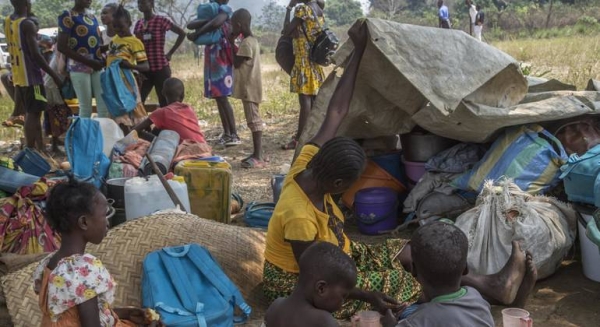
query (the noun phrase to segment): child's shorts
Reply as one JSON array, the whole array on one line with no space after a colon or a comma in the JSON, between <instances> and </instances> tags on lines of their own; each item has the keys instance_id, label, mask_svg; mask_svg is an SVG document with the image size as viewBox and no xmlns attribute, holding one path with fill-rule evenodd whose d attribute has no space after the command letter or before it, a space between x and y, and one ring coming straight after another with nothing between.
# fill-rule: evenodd
<instances>
[{"instance_id":1,"label":"child's shorts","mask_svg":"<svg viewBox=\"0 0 600 327\"><path fill-rule=\"evenodd\" d=\"M39 113L43 112L46 108L47 102L46 97L45 90L43 85L32 85L30 86L17 86L15 92L15 102L22 103L27 113Z\"/></svg>"},{"instance_id":2,"label":"child's shorts","mask_svg":"<svg viewBox=\"0 0 600 327\"><path fill-rule=\"evenodd\" d=\"M243 101L243 106L248 128L253 132L259 132L263 131L264 124L260 116L259 111L259 104L257 103L247 101Z\"/></svg>"}]
</instances>

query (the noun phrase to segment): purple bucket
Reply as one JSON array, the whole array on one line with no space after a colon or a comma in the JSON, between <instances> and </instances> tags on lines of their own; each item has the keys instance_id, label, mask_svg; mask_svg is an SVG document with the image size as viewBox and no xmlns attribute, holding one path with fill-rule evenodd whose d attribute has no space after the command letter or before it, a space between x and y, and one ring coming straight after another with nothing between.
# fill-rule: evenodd
<instances>
[{"instance_id":1,"label":"purple bucket","mask_svg":"<svg viewBox=\"0 0 600 327\"><path fill-rule=\"evenodd\" d=\"M362 189L355 194L354 210L360 232L369 235L377 235L381 231L395 229L398 225L398 218L397 214L398 202L398 194L393 189L384 187Z\"/></svg>"}]
</instances>

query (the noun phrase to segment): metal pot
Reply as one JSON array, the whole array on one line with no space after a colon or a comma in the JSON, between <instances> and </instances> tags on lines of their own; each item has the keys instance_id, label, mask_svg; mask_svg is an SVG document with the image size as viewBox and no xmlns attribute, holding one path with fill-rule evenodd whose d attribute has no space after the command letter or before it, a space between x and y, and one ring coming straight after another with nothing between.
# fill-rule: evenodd
<instances>
[{"instance_id":1,"label":"metal pot","mask_svg":"<svg viewBox=\"0 0 600 327\"><path fill-rule=\"evenodd\" d=\"M125 204L124 197L124 187L127 180L131 179L131 177L126 177L124 178L118 178L110 179L106 182L107 194L107 198L114 200L113 208L124 208Z\"/></svg>"},{"instance_id":2,"label":"metal pot","mask_svg":"<svg viewBox=\"0 0 600 327\"><path fill-rule=\"evenodd\" d=\"M427 162L430 158L443 151L459 143L457 141L426 132L412 132L408 134L404 134L400 136L404 159L413 162Z\"/></svg>"}]
</instances>

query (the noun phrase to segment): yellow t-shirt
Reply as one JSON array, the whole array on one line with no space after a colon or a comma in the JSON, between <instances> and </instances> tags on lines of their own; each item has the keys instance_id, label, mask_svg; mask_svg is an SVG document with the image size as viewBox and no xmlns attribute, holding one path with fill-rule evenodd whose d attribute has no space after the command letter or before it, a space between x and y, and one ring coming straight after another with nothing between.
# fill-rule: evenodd
<instances>
[{"instance_id":1,"label":"yellow t-shirt","mask_svg":"<svg viewBox=\"0 0 600 327\"><path fill-rule=\"evenodd\" d=\"M288 241L323 241L338 245L338 240L332 230L328 227L329 215L317 209L294 179L300 173L305 170L308 163L320 149L313 145L305 145L302 149L301 153L291 168L285 180L280 197L273 214L268 227L265 254L265 259L274 265L288 272L299 273L299 267L294 256L291 245ZM325 203L330 205L333 210L333 214L343 222L344 216L328 193L325 197ZM350 242L345 234L344 252L350 254Z\"/></svg>"},{"instance_id":2,"label":"yellow t-shirt","mask_svg":"<svg viewBox=\"0 0 600 327\"><path fill-rule=\"evenodd\" d=\"M134 36L120 37L117 35L115 35L112 40L109 46L109 52L107 58L107 66L109 66L115 59L119 58L127 61L134 65L148 60L143 43L139 39Z\"/></svg>"}]
</instances>

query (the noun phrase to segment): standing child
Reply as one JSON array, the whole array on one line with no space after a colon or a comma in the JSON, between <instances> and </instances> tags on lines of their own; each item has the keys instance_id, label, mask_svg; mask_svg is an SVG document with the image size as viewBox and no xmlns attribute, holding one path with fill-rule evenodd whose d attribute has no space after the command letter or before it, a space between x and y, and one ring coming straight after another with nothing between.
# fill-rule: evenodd
<instances>
[{"instance_id":1,"label":"standing child","mask_svg":"<svg viewBox=\"0 0 600 327\"><path fill-rule=\"evenodd\" d=\"M113 16L113 27L116 34L113 38L109 46L109 53L107 59L107 68L114 60L121 59L120 67L123 69L130 69L139 72L145 72L149 70L149 66L144 46L142 42L131 33L131 29L132 23L130 13L121 5L119 5ZM129 92L135 92L137 96L137 106L131 113L113 118L121 127L126 135L128 134L131 128L142 121L147 115L138 91L138 86L136 82L136 85L129 85ZM125 80L125 84L129 83Z\"/></svg>"},{"instance_id":2,"label":"standing child","mask_svg":"<svg viewBox=\"0 0 600 327\"><path fill-rule=\"evenodd\" d=\"M40 296L39 302L43 316L41 327L81 326L130 327L139 325L150 326L160 326L160 322L151 318L156 314L152 311L134 308L111 309L114 299L116 286L112 276L99 260L86 252L87 243L99 244L108 232L107 201L100 191L91 184L80 182L69 176L69 181L57 185L50 191L46 209L46 218L51 227L62 236L60 250L43 259L33 275L35 292Z\"/></svg>"},{"instance_id":3,"label":"standing child","mask_svg":"<svg viewBox=\"0 0 600 327\"><path fill-rule=\"evenodd\" d=\"M223 128L223 133L218 142L219 145L226 146L233 146L240 145L241 142L237 134L237 130L234 113L228 98L232 94L233 82L233 65L232 46L229 40L229 36L231 32L231 24L230 20L232 13L232 9L228 6L229 0L210 0L211 3L215 3L218 7L218 14L207 22L203 20L196 19L188 24L187 28L194 31L188 34L188 39L193 41L203 34L216 30L220 30L222 36L218 43L205 46L204 81L204 89L205 97L215 100L217 104L219 113Z\"/></svg>"},{"instance_id":4,"label":"standing child","mask_svg":"<svg viewBox=\"0 0 600 327\"><path fill-rule=\"evenodd\" d=\"M118 7L117 3L107 3L103 8L101 12L101 21L105 28L102 32L102 36L103 52L106 52L111 41L116 34L113 27L113 16L115 12Z\"/></svg>"},{"instance_id":5,"label":"standing child","mask_svg":"<svg viewBox=\"0 0 600 327\"><path fill-rule=\"evenodd\" d=\"M171 77L171 71L169 63L173 54L181 45L185 38L185 32L181 27L174 23L168 18L164 16L155 14L155 4L154 0L138 0L138 10L143 13L144 17L136 22L134 30L134 34L143 42L148 56L148 60L150 68L149 71L143 74L145 78L141 84L141 99L144 104L147 97L154 87L155 88L160 107L167 106L166 100L162 93L162 88L165 81ZM169 51L165 55L165 44L166 34L169 30L178 35L177 40Z\"/></svg>"},{"instance_id":6,"label":"standing child","mask_svg":"<svg viewBox=\"0 0 600 327\"><path fill-rule=\"evenodd\" d=\"M300 270L298 282L293 292L289 297L276 300L269 308L266 314L264 327L339 327L337 321L333 318L332 313L341 309L344 302L356 284L357 278L357 269L352 259L338 247L328 242L317 242L306 249L300 258L299 264Z\"/></svg>"},{"instance_id":7,"label":"standing child","mask_svg":"<svg viewBox=\"0 0 600 327\"><path fill-rule=\"evenodd\" d=\"M232 15L232 31L230 43L234 46L234 72L233 97L242 100L246 120L248 126L252 133L253 143L253 151L252 155L242 160L242 168L264 168L266 164L263 157L262 150L262 133L264 125L259 112L259 103L262 102L262 86L260 56L260 47L258 41L251 32L251 15L247 9L239 9ZM238 48L235 47L235 39L241 34L243 38Z\"/></svg>"},{"instance_id":8,"label":"standing child","mask_svg":"<svg viewBox=\"0 0 600 327\"><path fill-rule=\"evenodd\" d=\"M10 0L15 11L5 19L5 34L7 39L11 63L12 79L15 89L15 102L21 102L26 111L25 124L25 131L26 147L34 148L45 153L45 146L43 140L41 118L41 113L45 110L47 101L45 97L44 83L42 74L42 70L52 77L57 85L62 85L61 78L51 69L39 50L37 39L38 27L31 13L31 0Z\"/></svg>"}]
</instances>

